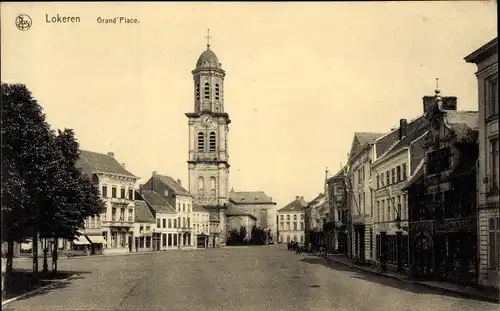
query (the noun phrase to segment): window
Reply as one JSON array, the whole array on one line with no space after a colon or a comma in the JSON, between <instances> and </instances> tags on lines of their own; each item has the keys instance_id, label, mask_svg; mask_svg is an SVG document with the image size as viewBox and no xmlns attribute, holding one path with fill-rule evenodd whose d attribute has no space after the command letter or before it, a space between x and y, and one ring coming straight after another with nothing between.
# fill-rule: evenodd
<instances>
[{"instance_id":1,"label":"window","mask_svg":"<svg viewBox=\"0 0 500 311\"><path fill-rule=\"evenodd\" d=\"M177 220L175 219L173 219L173 228L177 228Z\"/></svg>"},{"instance_id":2,"label":"window","mask_svg":"<svg viewBox=\"0 0 500 311\"><path fill-rule=\"evenodd\" d=\"M112 189L112 198L116 198L117 194L117 190L116 187L113 186Z\"/></svg>"},{"instance_id":3,"label":"window","mask_svg":"<svg viewBox=\"0 0 500 311\"><path fill-rule=\"evenodd\" d=\"M198 196L203 196L204 192L204 178L201 176L199 176L198 179Z\"/></svg>"},{"instance_id":4,"label":"window","mask_svg":"<svg viewBox=\"0 0 500 311\"><path fill-rule=\"evenodd\" d=\"M396 213L400 215L401 218L401 196L398 195L397 198L397 209Z\"/></svg>"},{"instance_id":5,"label":"window","mask_svg":"<svg viewBox=\"0 0 500 311\"><path fill-rule=\"evenodd\" d=\"M161 219L157 219L157 228L161 228Z\"/></svg>"},{"instance_id":6,"label":"window","mask_svg":"<svg viewBox=\"0 0 500 311\"><path fill-rule=\"evenodd\" d=\"M199 101L200 97L200 86L198 82L196 85L196 101Z\"/></svg>"},{"instance_id":7,"label":"window","mask_svg":"<svg viewBox=\"0 0 500 311\"><path fill-rule=\"evenodd\" d=\"M430 174L435 174L449 169L450 165L450 161L449 156L450 156L450 152L449 148L443 148L436 151L431 152L427 154L427 173Z\"/></svg>"},{"instance_id":8,"label":"window","mask_svg":"<svg viewBox=\"0 0 500 311\"><path fill-rule=\"evenodd\" d=\"M211 178L210 176L210 196L211 198L215 198L216 194L216 178L212 176Z\"/></svg>"},{"instance_id":9,"label":"window","mask_svg":"<svg viewBox=\"0 0 500 311\"><path fill-rule=\"evenodd\" d=\"M133 193L133 189L129 189L128 192L128 197L130 200L134 200Z\"/></svg>"},{"instance_id":10,"label":"window","mask_svg":"<svg viewBox=\"0 0 500 311\"><path fill-rule=\"evenodd\" d=\"M490 175L491 180L488 181L489 187L489 192L494 194L498 193L498 180L499 158L499 141L498 137L490 140L490 166L491 168L489 169Z\"/></svg>"},{"instance_id":11,"label":"window","mask_svg":"<svg viewBox=\"0 0 500 311\"><path fill-rule=\"evenodd\" d=\"M290 220L290 215L287 215L287 220Z\"/></svg>"},{"instance_id":12,"label":"window","mask_svg":"<svg viewBox=\"0 0 500 311\"><path fill-rule=\"evenodd\" d=\"M293 230L297 230L297 222L293 222Z\"/></svg>"},{"instance_id":13,"label":"window","mask_svg":"<svg viewBox=\"0 0 500 311\"><path fill-rule=\"evenodd\" d=\"M172 219L168 219L168 228L172 228Z\"/></svg>"},{"instance_id":14,"label":"window","mask_svg":"<svg viewBox=\"0 0 500 311\"><path fill-rule=\"evenodd\" d=\"M284 220L284 215L280 215L280 220Z\"/></svg>"},{"instance_id":15,"label":"window","mask_svg":"<svg viewBox=\"0 0 500 311\"><path fill-rule=\"evenodd\" d=\"M108 186L104 185L102 187L102 197L106 197L108 196L107 191L107 187Z\"/></svg>"},{"instance_id":16,"label":"window","mask_svg":"<svg viewBox=\"0 0 500 311\"><path fill-rule=\"evenodd\" d=\"M304 230L304 223L302 222L300 222L300 230Z\"/></svg>"},{"instance_id":17,"label":"window","mask_svg":"<svg viewBox=\"0 0 500 311\"><path fill-rule=\"evenodd\" d=\"M391 204L390 200L392 199L388 198L387 201L387 220L390 221L392 220L391 213Z\"/></svg>"},{"instance_id":18,"label":"window","mask_svg":"<svg viewBox=\"0 0 500 311\"><path fill-rule=\"evenodd\" d=\"M395 168L392 168L391 170L392 184L396 183L396 172Z\"/></svg>"},{"instance_id":19,"label":"window","mask_svg":"<svg viewBox=\"0 0 500 311\"><path fill-rule=\"evenodd\" d=\"M377 208L377 222L380 222L380 201L378 201L376 202Z\"/></svg>"},{"instance_id":20,"label":"window","mask_svg":"<svg viewBox=\"0 0 500 311\"><path fill-rule=\"evenodd\" d=\"M408 219L408 214L406 198L406 194L404 194L402 198L402 207L403 213L402 211L403 216L402 214L402 219Z\"/></svg>"},{"instance_id":21,"label":"window","mask_svg":"<svg viewBox=\"0 0 500 311\"><path fill-rule=\"evenodd\" d=\"M305 219L304 218L304 214L301 214L300 217L301 220Z\"/></svg>"},{"instance_id":22,"label":"window","mask_svg":"<svg viewBox=\"0 0 500 311\"><path fill-rule=\"evenodd\" d=\"M220 95L219 92L219 84L215 84L215 99L218 100L219 100Z\"/></svg>"},{"instance_id":23,"label":"window","mask_svg":"<svg viewBox=\"0 0 500 311\"><path fill-rule=\"evenodd\" d=\"M172 246L172 234L169 233L168 236L168 246Z\"/></svg>"},{"instance_id":24,"label":"window","mask_svg":"<svg viewBox=\"0 0 500 311\"><path fill-rule=\"evenodd\" d=\"M485 96L486 96L485 100L486 106L486 118L492 117L493 116L498 115L498 100L499 102L498 93L498 78L499 77L495 76L492 78L488 78L486 81L486 92Z\"/></svg>"},{"instance_id":25,"label":"window","mask_svg":"<svg viewBox=\"0 0 500 311\"><path fill-rule=\"evenodd\" d=\"M210 92L209 83L207 82L205 82L204 87L204 98L205 100L209 100L210 96Z\"/></svg>"},{"instance_id":26,"label":"window","mask_svg":"<svg viewBox=\"0 0 500 311\"><path fill-rule=\"evenodd\" d=\"M211 152L216 151L216 136L215 132L210 132L209 139L209 149Z\"/></svg>"},{"instance_id":27,"label":"window","mask_svg":"<svg viewBox=\"0 0 500 311\"><path fill-rule=\"evenodd\" d=\"M120 198L121 196L121 198L125 198L126 191L125 188L121 188Z\"/></svg>"},{"instance_id":28,"label":"window","mask_svg":"<svg viewBox=\"0 0 500 311\"><path fill-rule=\"evenodd\" d=\"M128 212L128 221L131 222L133 221L133 209L129 209Z\"/></svg>"},{"instance_id":29,"label":"window","mask_svg":"<svg viewBox=\"0 0 500 311\"><path fill-rule=\"evenodd\" d=\"M492 271L500 271L500 217L493 217L489 219L488 231L489 235L489 251L488 249L489 257L489 269Z\"/></svg>"},{"instance_id":30,"label":"window","mask_svg":"<svg viewBox=\"0 0 500 311\"><path fill-rule=\"evenodd\" d=\"M162 246L167 246L167 234L163 233L165 234L162 234Z\"/></svg>"},{"instance_id":31,"label":"window","mask_svg":"<svg viewBox=\"0 0 500 311\"><path fill-rule=\"evenodd\" d=\"M402 180L401 175L401 166L397 166L396 170L397 176L397 182L400 182Z\"/></svg>"},{"instance_id":32,"label":"window","mask_svg":"<svg viewBox=\"0 0 500 311\"><path fill-rule=\"evenodd\" d=\"M185 211L185 203L183 203L182 206L182 211Z\"/></svg>"},{"instance_id":33,"label":"window","mask_svg":"<svg viewBox=\"0 0 500 311\"><path fill-rule=\"evenodd\" d=\"M162 227L165 228L166 228L166 219L162 219Z\"/></svg>"},{"instance_id":34,"label":"window","mask_svg":"<svg viewBox=\"0 0 500 311\"><path fill-rule=\"evenodd\" d=\"M176 234L174 234L173 237L173 246L177 246L177 241L178 243L177 239L178 235Z\"/></svg>"},{"instance_id":35,"label":"window","mask_svg":"<svg viewBox=\"0 0 500 311\"><path fill-rule=\"evenodd\" d=\"M198 135L198 141L197 139L198 145L198 150L199 152L203 152L205 148L205 134L203 132L199 132Z\"/></svg>"},{"instance_id":36,"label":"window","mask_svg":"<svg viewBox=\"0 0 500 311\"><path fill-rule=\"evenodd\" d=\"M177 217L177 221L179 229L180 228L182 228L181 219L181 217Z\"/></svg>"},{"instance_id":37,"label":"window","mask_svg":"<svg viewBox=\"0 0 500 311\"><path fill-rule=\"evenodd\" d=\"M284 224L282 221L280 224L280 230L283 231L284 229Z\"/></svg>"},{"instance_id":38,"label":"window","mask_svg":"<svg viewBox=\"0 0 500 311\"><path fill-rule=\"evenodd\" d=\"M303 243L304 241L304 236L302 235L300 235L300 242Z\"/></svg>"},{"instance_id":39,"label":"window","mask_svg":"<svg viewBox=\"0 0 500 311\"><path fill-rule=\"evenodd\" d=\"M297 220L297 215L294 215L293 220Z\"/></svg>"},{"instance_id":40,"label":"window","mask_svg":"<svg viewBox=\"0 0 500 311\"><path fill-rule=\"evenodd\" d=\"M377 176L377 189L381 188L380 187L380 178L381 177Z\"/></svg>"},{"instance_id":41,"label":"window","mask_svg":"<svg viewBox=\"0 0 500 311\"><path fill-rule=\"evenodd\" d=\"M121 208L120 211L120 219L118 220L123 221L124 221L125 217L125 208Z\"/></svg>"},{"instance_id":42,"label":"window","mask_svg":"<svg viewBox=\"0 0 500 311\"><path fill-rule=\"evenodd\" d=\"M386 171L386 182L385 186L388 186L390 183L390 171L388 171L390 170Z\"/></svg>"},{"instance_id":43,"label":"window","mask_svg":"<svg viewBox=\"0 0 500 311\"><path fill-rule=\"evenodd\" d=\"M402 180L406 180L407 176L407 174L406 163L403 163L402 166Z\"/></svg>"}]
</instances>

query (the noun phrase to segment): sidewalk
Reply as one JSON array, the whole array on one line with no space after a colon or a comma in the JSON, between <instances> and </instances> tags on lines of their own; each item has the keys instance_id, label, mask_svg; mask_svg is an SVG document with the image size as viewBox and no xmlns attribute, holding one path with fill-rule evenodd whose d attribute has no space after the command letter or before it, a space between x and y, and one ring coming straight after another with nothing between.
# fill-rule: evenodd
<instances>
[{"instance_id":1,"label":"sidewalk","mask_svg":"<svg viewBox=\"0 0 500 311\"><path fill-rule=\"evenodd\" d=\"M468 298L488 301L490 302L499 303L499 294L471 287L467 287L443 281L418 281L410 279L409 277L403 274L389 271L382 273L373 267L357 265L343 255L329 254L325 256L328 262L333 262L341 264L367 272L374 274L381 275L398 280L403 282L415 284L432 289L460 295Z\"/></svg>"}]
</instances>

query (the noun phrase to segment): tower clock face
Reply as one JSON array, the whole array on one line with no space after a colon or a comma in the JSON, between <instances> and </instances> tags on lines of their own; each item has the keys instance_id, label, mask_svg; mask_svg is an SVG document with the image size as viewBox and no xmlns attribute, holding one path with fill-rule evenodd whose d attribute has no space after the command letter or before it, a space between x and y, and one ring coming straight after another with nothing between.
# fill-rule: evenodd
<instances>
[{"instance_id":1,"label":"tower clock face","mask_svg":"<svg viewBox=\"0 0 500 311\"><path fill-rule=\"evenodd\" d=\"M201 118L201 123L204 125L209 125L211 123L211 119L210 116L205 114L205 116L204 114Z\"/></svg>"}]
</instances>

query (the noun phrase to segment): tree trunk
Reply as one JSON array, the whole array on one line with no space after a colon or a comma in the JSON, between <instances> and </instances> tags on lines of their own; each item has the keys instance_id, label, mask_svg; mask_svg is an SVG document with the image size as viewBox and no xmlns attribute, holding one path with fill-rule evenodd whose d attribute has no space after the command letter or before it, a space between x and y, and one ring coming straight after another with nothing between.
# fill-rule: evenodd
<instances>
[{"instance_id":1,"label":"tree trunk","mask_svg":"<svg viewBox=\"0 0 500 311\"><path fill-rule=\"evenodd\" d=\"M43 272L48 272L48 260L47 255L48 251L47 246L47 238L44 238L43 241Z\"/></svg>"},{"instance_id":2,"label":"tree trunk","mask_svg":"<svg viewBox=\"0 0 500 311\"><path fill-rule=\"evenodd\" d=\"M33 280L36 281L38 280L38 232L36 228L33 237L32 247L33 267Z\"/></svg>"},{"instance_id":3,"label":"tree trunk","mask_svg":"<svg viewBox=\"0 0 500 311\"><path fill-rule=\"evenodd\" d=\"M58 251L58 240L56 237L54 240L54 245L52 255L52 270L53 274L55 274L57 273L57 269Z\"/></svg>"},{"instance_id":4,"label":"tree trunk","mask_svg":"<svg viewBox=\"0 0 500 311\"><path fill-rule=\"evenodd\" d=\"M14 242L12 239L8 239L7 243L8 243L6 266L6 268L5 273L2 273L2 296L7 293L10 287L10 283L12 279L13 266L14 246Z\"/></svg>"}]
</instances>

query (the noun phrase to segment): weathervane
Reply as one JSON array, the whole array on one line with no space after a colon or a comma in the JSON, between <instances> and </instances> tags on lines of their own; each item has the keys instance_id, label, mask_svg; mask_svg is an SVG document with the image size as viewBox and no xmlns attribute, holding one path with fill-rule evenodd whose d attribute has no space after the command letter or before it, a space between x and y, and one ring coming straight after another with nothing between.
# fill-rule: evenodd
<instances>
[{"instance_id":1,"label":"weathervane","mask_svg":"<svg viewBox=\"0 0 500 311\"><path fill-rule=\"evenodd\" d=\"M207 38L206 36L207 42L207 50L210 49L210 38L211 40L210 34L210 30L208 27L207 32Z\"/></svg>"}]
</instances>

